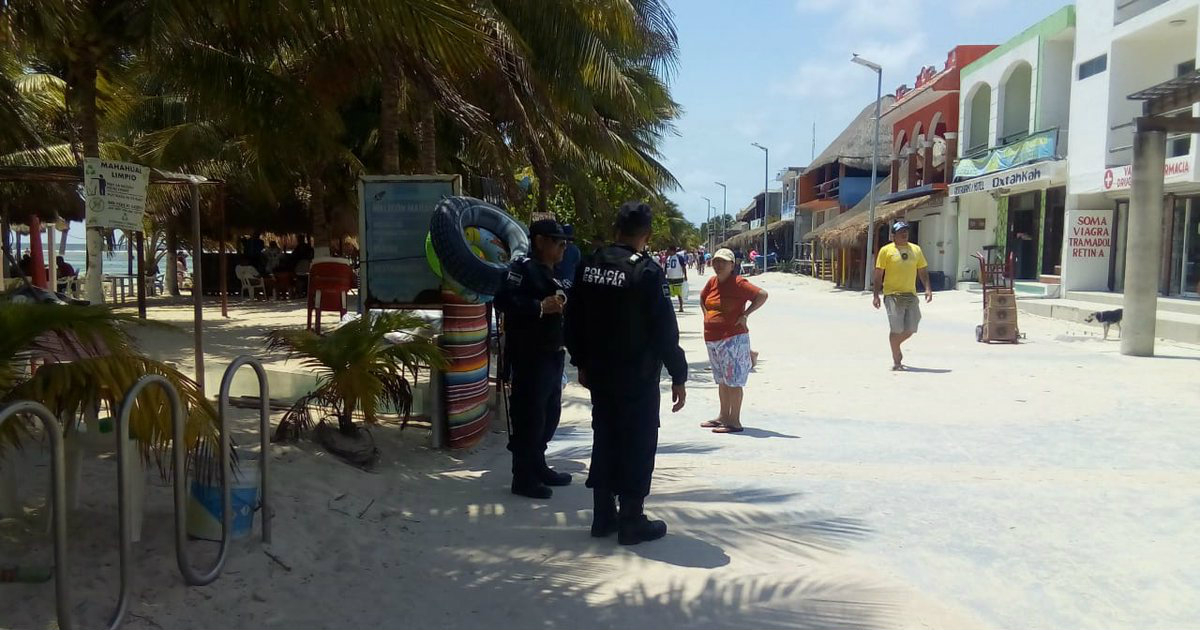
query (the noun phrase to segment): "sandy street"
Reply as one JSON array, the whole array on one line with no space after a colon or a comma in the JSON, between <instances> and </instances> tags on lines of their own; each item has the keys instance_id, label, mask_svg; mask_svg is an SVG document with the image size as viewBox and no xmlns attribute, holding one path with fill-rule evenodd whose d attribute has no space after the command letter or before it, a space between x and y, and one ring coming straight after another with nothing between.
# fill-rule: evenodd
<instances>
[{"instance_id":1,"label":"sandy street","mask_svg":"<svg viewBox=\"0 0 1200 630\"><path fill-rule=\"evenodd\" d=\"M760 281L772 298L750 322L753 344L762 360L747 389L742 435L717 435L697 426L715 415L717 393L708 373L697 304L698 278L680 325L692 370L687 408L677 415L664 412L654 489L646 508L672 528L664 540L625 549L587 535L592 500L581 475L545 502L510 495L502 421L482 445L468 453L431 452L425 430L390 426L377 430L384 456L375 473L358 472L305 445L276 448L273 458L277 511L270 559L256 539L236 542L224 576L210 587L185 588L173 563L169 488L151 474L144 539L136 548L130 628L354 627L537 628L1174 628L1200 625L1200 569L1195 562L1200 518L1200 349L1159 342L1157 359L1121 357L1117 341L1100 342L1098 328L1021 315L1024 344L988 346L974 342L980 295L942 292L924 310L921 332L904 348L913 372L891 373L884 312L871 309L869 296L831 290L826 282L773 274ZM116 593L115 514L111 495L90 494L72 518L76 612L85 628L105 621ZM564 422L549 454L554 465L576 474L585 472L590 450L587 393L573 382L566 393ZM0 586L0 628L53 628L52 586ZM48 558L43 538L25 538L11 520L0 531L2 557ZM98 459L85 471L85 483L112 475L112 461ZM192 543L200 558L213 553L204 543Z\"/></svg>"}]
</instances>

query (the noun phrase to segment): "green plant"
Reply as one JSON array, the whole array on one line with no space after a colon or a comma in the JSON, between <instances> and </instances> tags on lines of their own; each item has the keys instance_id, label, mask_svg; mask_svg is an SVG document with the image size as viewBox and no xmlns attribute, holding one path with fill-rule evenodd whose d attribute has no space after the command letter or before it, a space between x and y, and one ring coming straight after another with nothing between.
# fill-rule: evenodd
<instances>
[{"instance_id":1,"label":"green plant","mask_svg":"<svg viewBox=\"0 0 1200 630\"><path fill-rule=\"evenodd\" d=\"M284 350L290 358L299 358L304 366L319 375L317 385L310 393L299 398L285 414L276 436L293 436L311 428L310 410L336 417L341 434L354 435L358 431L352 419L355 412L359 412L368 424L377 424L380 405L386 405L405 417L410 413L413 401L411 375L415 381L418 367L446 367L446 361L441 350L432 340L413 335L398 344L387 340L389 333L413 331L426 325L424 321L410 314L399 312L388 312L351 321L324 335L319 335L310 331L274 331L268 335L270 350Z\"/></svg>"},{"instance_id":2,"label":"green plant","mask_svg":"<svg viewBox=\"0 0 1200 630\"><path fill-rule=\"evenodd\" d=\"M139 354L125 330L140 321L130 316L117 314L104 307L10 303L0 296L0 404L24 399L41 402L66 422L63 431L73 431L87 406L103 402L112 410L119 406L126 391L145 374L159 374L168 379L179 393L186 409L185 439L190 451L213 447L216 443L217 414L213 406L201 395L196 383L172 367ZM165 474L170 465L166 455L173 439L168 398L156 388L143 391L130 415L130 435L138 442L140 454L147 461L154 460ZM21 447L21 436L28 435L34 424L27 418L0 427L0 458L6 446ZM52 359L30 371L31 359Z\"/></svg>"}]
</instances>

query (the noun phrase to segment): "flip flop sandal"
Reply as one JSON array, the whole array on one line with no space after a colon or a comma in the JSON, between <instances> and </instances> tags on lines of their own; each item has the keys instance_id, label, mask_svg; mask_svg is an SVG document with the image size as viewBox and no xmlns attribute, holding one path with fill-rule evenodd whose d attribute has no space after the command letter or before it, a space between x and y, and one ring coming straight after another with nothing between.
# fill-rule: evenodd
<instances>
[{"instance_id":1,"label":"flip flop sandal","mask_svg":"<svg viewBox=\"0 0 1200 630\"><path fill-rule=\"evenodd\" d=\"M721 421L717 420L710 420L702 423L699 426L703 428L716 428L726 426Z\"/></svg>"},{"instance_id":2,"label":"flip flop sandal","mask_svg":"<svg viewBox=\"0 0 1200 630\"><path fill-rule=\"evenodd\" d=\"M736 433L744 431L744 427L739 426L735 427L725 425L712 429L712 433Z\"/></svg>"},{"instance_id":3,"label":"flip flop sandal","mask_svg":"<svg viewBox=\"0 0 1200 630\"><path fill-rule=\"evenodd\" d=\"M907 367L903 365L895 365L892 367L892 371L906 371Z\"/></svg>"}]
</instances>

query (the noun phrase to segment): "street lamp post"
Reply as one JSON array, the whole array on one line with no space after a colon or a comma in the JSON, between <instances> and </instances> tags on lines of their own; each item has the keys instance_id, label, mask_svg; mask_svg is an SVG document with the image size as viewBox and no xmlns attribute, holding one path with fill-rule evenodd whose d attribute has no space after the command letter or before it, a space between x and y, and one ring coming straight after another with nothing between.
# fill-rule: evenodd
<instances>
[{"instance_id":1,"label":"street lamp post","mask_svg":"<svg viewBox=\"0 0 1200 630\"><path fill-rule=\"evenodd\" d=\"M877 73L877 94L875 106L875 117L873 143L873 155L869 194L869 215L866 250L864 265L864 290L871 290L873 265L872 257L874 246L877 171L879 156L879 139L880 109L882 78L882 67L854 53L851 60L852 62L863 66Z\"/></svg>"},{"instance_id":2,"label":"street lamp post","mask_svg":"<svg viewBox=\"0 0 1200 630\"><path fill-rule=\"evenodd\" d=\"M763 202L764 207L763 226L764 233L763 238L764 247L760 255L764 263L763 273L767 272L768 238L769 200L768 191L768 185L769 152L767 148L757 143L750 143L764 152L764 188L763 193L764 197Z\"/></svg>"},{"instance_id":3,"label":"street lamp post","mask_svg":"<svg viewBox=\"0 0 1200 630\"><path fill-rule=\"evenodd\" d=\"M713 206L710 198L706 197L701 197L707 202L707 216L708 218L706 224L705 237L706 247L711 249L712 245L712 212Z\"/></svg>"},{"instance_id":4,"label":"street lamp post","mask_svg":"<svg viewBox=\"0 0 1200 630\"><path fill-rule=\"evenodd\" d=\"M723 201L722 214L720 218L721 226L721 242L726 241L727 215L727 188L726 184L719 182L713 182L717 185L723 187Z\"/></svg>"}]
</instances>

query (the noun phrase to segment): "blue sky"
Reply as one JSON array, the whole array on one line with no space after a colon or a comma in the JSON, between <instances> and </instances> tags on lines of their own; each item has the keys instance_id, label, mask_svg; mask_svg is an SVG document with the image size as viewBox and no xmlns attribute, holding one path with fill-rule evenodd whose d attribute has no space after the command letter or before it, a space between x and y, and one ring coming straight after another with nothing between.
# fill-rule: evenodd
<instances>
[{"instance_id":1,"label":"blue sky","mask_svg":"<svg viewBox=\"0 0 1200 630\"><path fill-rule=\"evenodd\" d=\"M667 164L684 188L669 195L697 225L706 219L705 195L721 208L721 189L712 182L722 181L729 185L728 208L732 214L762 189L763 153L749 144L756 141L770 148L771 187L777 170L810 163L813 124L815 120L817 155L875 95L875 74L848 61L854 51L884 66L883 93L891 92L903 82L911 87L922 64L941 67L950 48L962 44L1000 44L1069 2L1062 0L834 0L672 0L680 42L680 68L672 82L673 96L686 110L676 126L680 136L669 138L662 148Z\"/></svg>"}]
</instances>

